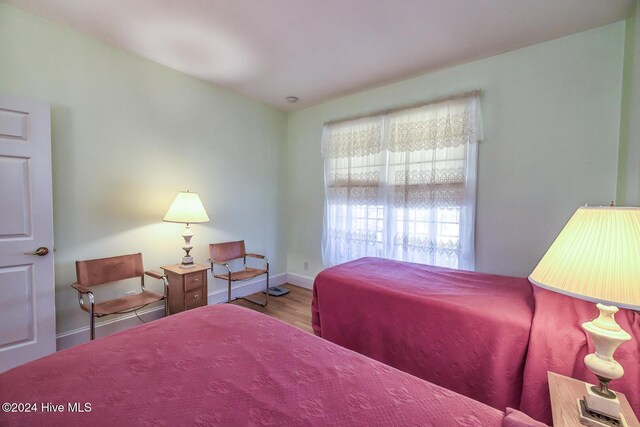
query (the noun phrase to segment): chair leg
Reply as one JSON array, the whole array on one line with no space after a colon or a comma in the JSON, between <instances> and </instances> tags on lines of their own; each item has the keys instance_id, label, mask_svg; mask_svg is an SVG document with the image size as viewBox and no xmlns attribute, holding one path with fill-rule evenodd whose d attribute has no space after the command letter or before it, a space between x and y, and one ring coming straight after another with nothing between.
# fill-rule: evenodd
<instances>
[{"instance_id":1,"label":"chair leg","mask_svg":"<svg viewBox=\"0 0 640 427\"><path fill-rule=\"evenodd\" d=\"M266 307L268 303L269 289L269 272L267 269L266 276L266 286L265 301L264 306Z\"/></svg>"},{"instance_id":2,"label":"chair leg","mask_svg":"<svg viewBox=\"0 0 640 427\"><path fill-rule=\"evenodd\" d=\"M168 300L170 290L169 289L169 284L167 279L164 275L163 277L164 287L164 303L165 317L169 316L170 315L169 311L169 307Z\"/></svg>"},{"instance_id":3,"label":"chair leg","mask_svg":"<svg viewBox=\"0 0 640 427\"><path fill-rule=\"evenodd\" d=\"M95 302L93 294L90 292L88 293L89 303L90 327L90 340L94 340L95 338L95 318L94 314L95 314L94 310Z\"/></svg>"},{"instance_id":4,"label":"chair leg","mask_svg":"<svg viewBox=\"0 0 640 427\"><path fill-rule=\"evenodd\" d=\"M93 314L93 310L91 310L90 317L90 340L94 340L95 338L95 318Z\"/></svg>"},{"instance_id":5,"label":"chair leg","mask_svg":"<svg viewBox=\"0 0 640 427\"><path fill-rule=\"evenodd\" d=\"M268 303L269 282L269 275L267 270L266 285L266 289L265 300L264 302L260 302L246 297L242 297L240 298L250 302L260 306L262 307L266 307Z\"/></svg>"}]
</instances>

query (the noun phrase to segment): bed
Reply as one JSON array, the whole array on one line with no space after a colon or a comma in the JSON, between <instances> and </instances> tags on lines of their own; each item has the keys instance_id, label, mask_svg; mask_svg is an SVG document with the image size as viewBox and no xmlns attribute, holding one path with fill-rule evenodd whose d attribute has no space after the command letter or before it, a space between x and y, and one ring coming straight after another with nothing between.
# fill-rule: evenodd
<instances>
[{"instance_id":1,"label":"bed","mask_svg":"<svg viewBox=\"0 0 640 427\"><path fill-rule=\"evenodd\" d=\"M533 312L532 291L527 279L440 268L379 258L362 258L323 270L315 279L312 308L312 325L317 335L421 378L502 410L508 407L519 407L524 366Z\"/></svg>"},{"instance_id":2,"label":"bed","mask_svg":"<svg viewBox=\"0 0 640 427\"><path fill-rule=\"evenodd\" d=\"M527 279L447 269L376 258L363 258L323 270L315 279L312 307L312 325L317 335L404 371L499 409L510 406L521 410L539 421L551 424L551 411L546 371L553 372L593 383L595 379L582 362L585 355L595 350L579 325L597 316L594 304L572 298L532 286ZM616 318L621 327L634 336L632 340L621 345L615 357L624 367L625 375L611 384L612 389L623 392L636 413L640 413L640 323L640 314L621 309Z\"/></svg>"},{"instance_id":3,"label":"bed","mask_svg":"<svg viewBox=\"0 0 640 427\"><path fill-rule=\"evenodd\" d=\"M60 352L15 368L0 375L0 401L22 405L13 412L0 412L0 426L25 425L217 425L232 426L255 425L300 426L306 425L497 426L503 424L503 412L417 378L251 310L231 305L218 305L191 310Z\"/></svg>"}]
</instances>

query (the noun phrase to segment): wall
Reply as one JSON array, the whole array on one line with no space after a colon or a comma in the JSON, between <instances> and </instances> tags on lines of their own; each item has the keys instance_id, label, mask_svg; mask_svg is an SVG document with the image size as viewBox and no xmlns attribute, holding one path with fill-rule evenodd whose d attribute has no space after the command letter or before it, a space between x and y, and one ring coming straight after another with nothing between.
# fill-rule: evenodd
<instances>
[{"instance_id":1,"label":"wall","mask_svg":"<svg viewBox=\"0 0 640 427\"><path fill-rule=\"evenodd\" d=\"M637 1L633 12L626 22L622 105L621 110L620 140L617 198L618 206L640 206L640 1Z\"/></svg>"},{"instance_id":2,"label":"wall","mask_svg":"<svg viewBox=\"0 0 640 427\"><path fill-rule=\"evenodd\" d=\"M480 88L485 140L480 144L479 155L476 244L476 267L478 271L525 276L529 274L575 209L582 204L606 204L615 198L619 139L621 89L625 24L621 22L475 62L462 65L360 93L289 114L287 147L288 227L287 266L289 273L311 277L323 268L320 249L323 208L323 165L320 150L321 129L324 121L405 105ZM303 269L304 261L309 261L309 270Z\"/></svg>"},{"instance_id":3,"label":"wall","mask_svg":"<svg viewBox=\"0 0 640 427\"><path fill-rule=\"evenodd\" d=\"M209 223L192 225L195 261L206 263L208 242L245 238L249 250L269 255L273 274L286 273L284 152L286 135L286 115L273 108L134 56L114 47L0 3L0 91L44 100L51 103L57 329L59 333L88 325L87 315L79 309L75 292L69 286L75 279L74 261L141 251L148 269L180 261L183 225L160 222L178 190L198 191L211 219Z\"/></svg>"}]
</instances>

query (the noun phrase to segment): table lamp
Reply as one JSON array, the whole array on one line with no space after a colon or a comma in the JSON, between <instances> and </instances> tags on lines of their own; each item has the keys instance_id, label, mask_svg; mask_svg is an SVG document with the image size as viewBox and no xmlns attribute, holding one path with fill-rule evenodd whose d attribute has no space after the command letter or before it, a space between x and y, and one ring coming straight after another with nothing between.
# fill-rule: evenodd
<instances>
[{"instance_id":1,"label":"table lamp","mask_svg":"<svg viewBox=\"0 0 640 427\"><path fill-rule=\"evenodd\" d=\"M197 193L192 193L187 190L186 192L179 192L172 203L163 220L164 222L186 223L185 230L182 235L185 243L182 247L186 253L182 260L180 267L185 268L190 268L195 267L192 256L189 255L192 249L191 240L193 236L190 227L190 223L201 223L208 222L209 218L203 205Z\"/></svg>"},{"instance_id":2,"label":"table lamp","mask_svg":"<svg viewBox=\"0 0 640 427\"><path fill-rule=\"evenodd\" d=\"M613 354L619 345L632 337L615 322L614 315L619 307L634 310L640 310L640 208L610 207L579 207L528 278L532 283L543 288L580 299L595 302L600 313L598 318L582 324L583 329L592 337L596 353L587 355L584 360L586 367L596 375L599 385L586 387L585 398L578 401L581 423L591 426L622 426L620 414L620 404L614 392L608 389L609 381L620 378L624 372L622 366L613 358Z\"/></svg>"}]
</instances>

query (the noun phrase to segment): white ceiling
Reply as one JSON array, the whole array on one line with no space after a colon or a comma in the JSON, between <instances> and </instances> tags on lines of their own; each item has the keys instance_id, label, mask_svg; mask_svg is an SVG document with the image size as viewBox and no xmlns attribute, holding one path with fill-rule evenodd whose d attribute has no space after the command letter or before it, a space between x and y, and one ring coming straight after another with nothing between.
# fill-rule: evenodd
<instances>
[{"instance_id":1,"label":"white ceiling","mask_svg":"<svg viewBox=\"0 0 640 427\"><path fill-rule=\"evenodd\" d=\"M631 11L635 0L108 0L7 0L9 4L71 27L154 61L185 73L214 83L288 111L394 81L505 52L624 19ZM299 96L298 104L287 103L286 96Z\"/></svg>"}]
</instances>

